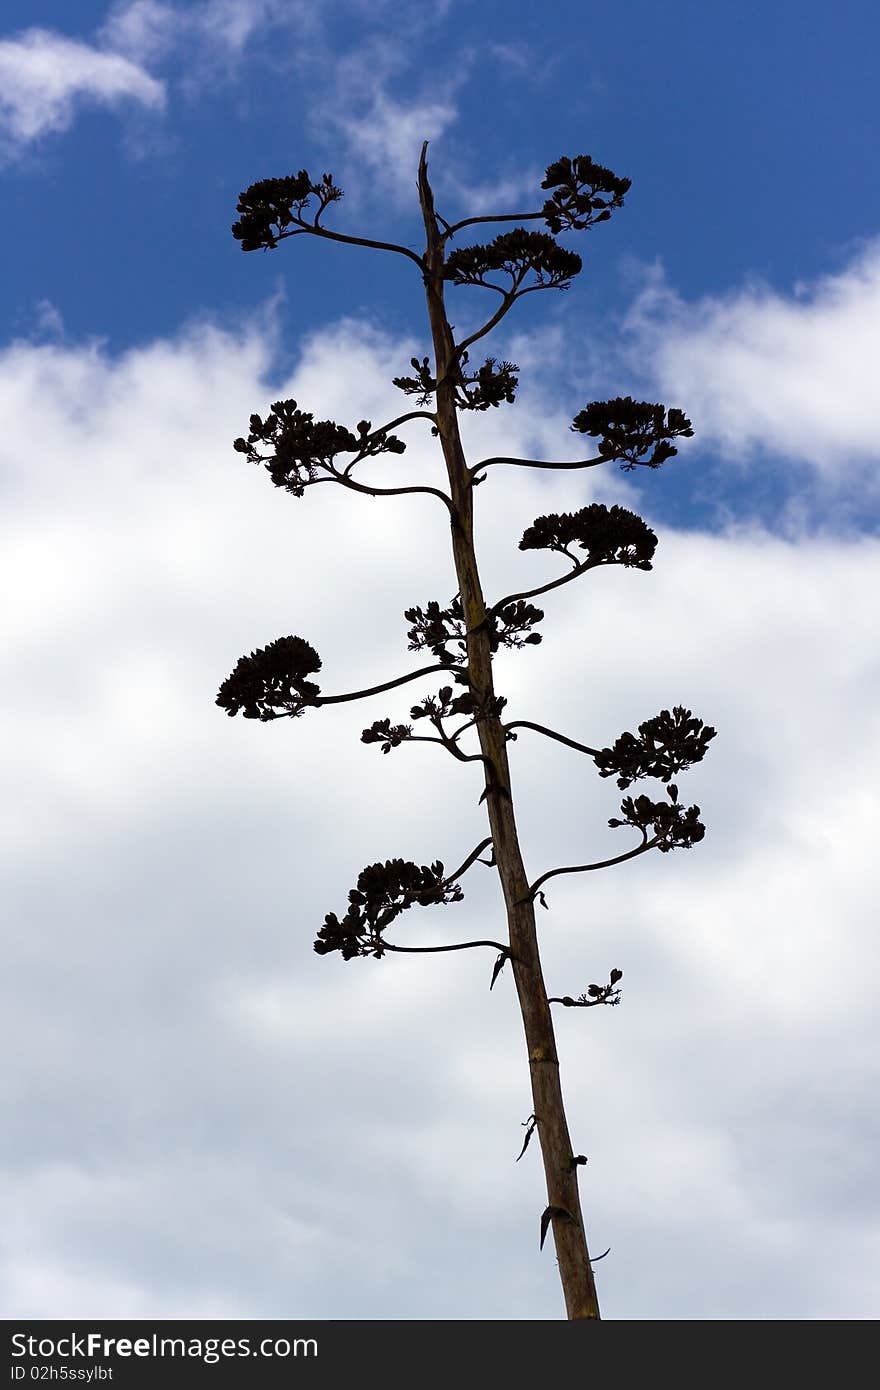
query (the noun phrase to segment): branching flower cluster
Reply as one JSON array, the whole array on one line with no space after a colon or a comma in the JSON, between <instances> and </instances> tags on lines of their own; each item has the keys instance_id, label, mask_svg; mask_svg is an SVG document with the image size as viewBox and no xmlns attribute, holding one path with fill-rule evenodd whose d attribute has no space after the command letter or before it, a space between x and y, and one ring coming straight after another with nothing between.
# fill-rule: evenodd
<instances>
[{"instance_id":1,"label":"branching flower cluster","mask_svg":"<svg viewBox=\"0 0 880 1390\"><path fill-rule=\"evenodd\" d=\"M297 717L308 706L318 703L320 687L306 678L321 669L321 660L312 646L300 637L293 635L277 639L266 646L240 658L231 674L221 685L215 702L232 717L241 710L244 718L266 721L283 716Z\"/></svg>"},{"instance_id":2,"label":"branching flower cluster","mask_svg":"<svg viewBox=\"0 0 880 1390\"><path fill-rule=\"evenodd\" d=\"M534 274L536 286L543 288L566 288L572 279L582 268L582 258L562 247L549 234L516 228L497 237L491 243L459 248L451 252L444 267L444 278L457 285L477 285L497 289L501 288L485 277L502 272L509 276L513 287L518 287L530 273Z\"/></svg>"},{"instance_id":3,"label":"branching flower cluster","mask_svg":"<svg viewBox=\"0 0 880 1390\"><path fill-rule=\"evenodd\" d=\"M321 955L339 950L346 961L359 956L381 957L386 949L382 931L403 912L413 905L446 904L462 900L464 896L459 884L444 878L444 867L441 861L421 867L410 861L394 859L368 866L359 875L356 888L348 892L349 907L341 919L334 913L328 914L314 944L314 950Z\"/></svg>"},{"instance_id":4,"label":"branching flower cluster","mask_svg":"<svg viewBox=\"0 0 880 1390\"><path fill-rule=\"evenodd\" d=\"M415 376L401 376L392 379L392 384L408 395L416 395L419 407L428 404L436 389L436 380L431 371L428 356L421 359L414 357L409 360L415 372Z\"/></svg>"},{"instance_id":5,"label":"branching flower cluster","mask_svg":"<svg viewBox=\"0 0 880 1390\"><path fill-rule=\"evenodd\" d=\"M706 725L688 709L677 705L672 711L662 710L659 715L640 724L638 738L629 731L623 733L610 748L605 748L593 755L601 777L616 775L618 788L624 789L640 778L651 776L667 782L675 775L702 760L710 742L716 735L716 730Z\"/></svg>"},{"instance_id":6,"label":"branching flower cluster","mask_svg":"<svg viewBox=\"0 0 880 1390\"><path fill-rule=\"evenodd\" d=\"M579 155L573 159L564 156L547 167L541 186L543 190L554 190L551 198L546 201L542 211L551 232L557 234L564 230L582 230L609 219L613 210L620 208L631 185L631 179L618 177L609 169L596 163L587 155Z\"/></svg>"},{"instance_id":7,"label":"branching flower cluster","mask_svg":"<svg viewBox=\"0 0 880 1390\"><path fill-rule=\"evenodd\" d=\"M514 600L492 611L486 618L490 636L490 648L494 652L501 646L520 650L527 645L539 645L542 640L541 634L530 630L544 618L544 611L523 600Z\"/></svg>"},{"instance_id":8,"label":"branching flower cluster","mask_svg":"<svg viewBox=\"0 0 880 1390\"><path fill-rule=\"evenodd\" d=\"M651 561L657 544L657 536L637 514L616 505L610 507L594 502L574 513L552 514L540 517L525 531L518 549L550 549L564 554L578 564L587 562L576 560L569 548L575 545L588 552L588 562L595 565L613 563L644 570L652 569Z\"/></svg>"},{"instance_id":9,"label":"branching flower cluster","mask_svg":"<svg viewBox=\"0 0 880 1390\"><path fill-rule=\"evenodd\" d=\"M591 984L587 987L586 992L574 998L570 996L565 996L548 1002L558 1002L567 1007L593 1007L601 1005L615 1006L620 1003L621 991L618 985L623 976L623 972L616 968L611 970L608 983L603 985Z\"/></svg>"},{"instance_id":10,"label":"branching flower cluster","mask_svg":"<svg viewBox=\"0 0 880 1390\"><path fill-rule=\"evenodd\" d=\"M304 489L318 480L321 473L334 477L333 459L342 452L355 455L354 462L383 453L403 453L406 447L403 441L383 429L372 433L371 421L361 420L356 427L356 434L332 421L315 421L312 413L301 411L294 399L274 402L265 421L257 413L250 416L250 431L247 438L237 438L232 446L252 462L265 467L275 485L301 497ZM259 445L271 448L271 453L260 452Z\"/></svg>"},{"instance_id":11,"label":"branching flower cluster","mask_svg":"<svg viewBox=\"0 0 880 1390\"><path fill-rule=\"evenodd\" d=\"M627 396L599 402L592 402L575 416L571 427L572 431L599 437L598 452L605 460L620 460L622 471L632 471L639 465L655 469L679 452L669 441L677 437L691 437L694 433L690 421L679 408L671 408L667 411L663 405L637 401Z\"/></svg>"},{"instance_id":12,"label":"branching flower cluster","mask_svg":"<svg viewBox=\"0 0 880 1390\"><path fill-rule=\"evenodd\" d=\"M464 615L460 597L456 595L445 609L435 600L429 601L423 610L419 605L404 611L404 618L412 625L408 632L408 650L413 651L429 649L441 663L452 665L466 652L466 631ZM459 655L454 655L447 649L451 643L457 648Z\"/></svg>"},{"instance_id":13,"label":"branching flower cluster","mask_svg":"<svg viewBox=\"0 0 880 1390\"><path fill-rule=\"evenodd\" d=\"M414 721L424 718L432 720L443 720L459 716L474 716L477 712L477 701L470 689L459 695L455 695L451 686L441 687L436 696L429 696L411 707L410 716Z\"/></svg>"},{"instance_id":14,"label":"branching flower cluster","mask_svg":"<svg viewBox=\"0 0 880 1390\"><path fill-rule=\"evenodd\" d=\"M456 595L446 608L441 608L438 601L430 601L425 608L414 607L405 611L405 619L412 624L408 632L408 649L412 651L429 649L440 662L451 665L461 659L467 648L467 632L460 597ZM530 630L544 618L544 611L523 600L513 600L487 614L485 622L489 634L490 648L493 653L501 647L521 649L526 645L538 645L542 639L540 634ZM453 655L448 649L451 644L457 648L458 655Z\"/></svg>"},{"instance_id":15,"label":"branching flower cluster","mask_svg":"<svg viewBox=\"0 0 880 1390\"><path fill-rule=\"evenodd\" d=\"M468 373L464 370L468 361L468 352L462 351L454 382L456 394L455 398L457 409L482 411L498 406L503 402L514 404L519 370L517 365L506 360L500 363L494 358L487 358L476 372ZM436 380L432 374L427 356L421 359L414 357L410 361L416 375L411 377L403 376L393 379L392 384L408 395L415 395L420 406L427 405L436 390Z\"/></svg>"},{"instance_id":16,"label":"branching flower cluster","mask_svg":"<svg viewBox=\"0 0 880 1390\"><path fill-rule=\"evenodd\" d=\"M241 216L232 226L232 234L241 244L243 250L274 249L283 237L291 234L292 227L316 226L322 213L329 204L343 198L342 190L333 184L332 175L324 173L320 182L313 182L307 171L301 170L298 174L280 178L271 178L256 182L241 194L236 209ZM304 219L303 213L313 196L318 202L311 224Z\"/></svg>"},{"instance_id":17,"label":"branching flower cluster","mask_svg":"<svg viewBox=\"0 0 880 1390\"><path fill-rule=\"evenodd\" d=\"M499 364L495 358L489 357L473 374L460 372L456 385L456 404L460 410L484 411L503 403L514 404L519 370L516 364L505 360ZM466 351L462 355L462 363L466 365L468 355Z\"/></svg>"},{"instance_id":18,"label":"branching flower cluster","mask_svg":"<svg viewBox=\"0 0 880 1390\"><path fill-rule=\"evenodd\" d=\"M366 744L379 743L383 754L388 754L392 748L398 747L410 738L412 733L412 726L403 724L391 725L390 718L386 718L375 721L369 728L362 730L361 741Z\"/></svg>"},{"instance_id":19,"label":"branching flower cluster","mask_svg":"<svg viewBox=\"0 0 880 1390\"><path fill-rule=\"evenodd\" d=\"M678 803L678 787L671 783L667 788L668 802L655 802L645 795L625 798L620 805L623 819L611 818L607 823L613 828L629 825L640 830L646 836L650 828L659 839L657 848L664 852L679 847L690 848L705 837L705 826L699 821L700 807L696 805L685 808Z\"/></svg>"},{"instance_id":20,"label":"branching flower cluster","mask_svg":"<svg viewBox=\"0 0 880 1390\"><path fill-rule=\"evenodd\" d=\"M410 717L413 721L427 720L440 737L413 735L411 724L392 724L388 717L374 721L372 725L362 731L361 741L367 744L380 744L384 755L408 740L440 742L457 757L468 761L472 760L461 753L457 746L459 736L467 729L472 727L484 718L499 717L507 702L503 696L495 696L481 703L472 691L468 690L459 695L454 694L453 687L447 686L440 689L436 696L427 696L411 707ZM466 717L468 722L450 735L445 729L444 722L455 717Z\"/></svg>"}]
</instances>

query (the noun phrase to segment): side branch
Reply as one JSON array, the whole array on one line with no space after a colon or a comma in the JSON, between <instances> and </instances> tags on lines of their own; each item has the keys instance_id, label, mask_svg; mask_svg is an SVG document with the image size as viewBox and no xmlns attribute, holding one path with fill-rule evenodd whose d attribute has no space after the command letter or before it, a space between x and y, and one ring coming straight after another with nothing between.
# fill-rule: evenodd
<instances>
[{"instance_id":1,"label":"side branch","mask_svg":"<svg viewBox=\"0 0 880 1390\"><path fill-rule=\"evenodd\" d=\"M472 225L505 222L521 222L529 220L545 220L545 212L533 212L521 214L491 215L474 216L460 221L452 225L445 224L446 230L442 239L445 240L452 237L459 231Z\"/></svg>"},{"instance_id":2,"label":"side branch","mask_svg":"<svg viewBox=\"0 0 880 1390\"><path fill-rule=\"evenodd\" d=\"M403 953L437 953L454 951L479 947L490 947L504 954L505 958L514 959L509 947L497 942L489 940L480 940L441 946L423 947L407 947L393 944L383 939L383 946L385 950Z\"/></svg>"},{"instance_id":3,"label":"side branch","mask_svg":"<svg viewBox=\"0 0 880 1390\"><path fill-rule=\"evenodd\" d=\"M496 614L510 603L529 599L557 588L571 581L587 571L605 564L610 564L615 562L602 559L597 560L588 559L575 566L570 572L555 580L529 591L524 591L506 596L492 606L487 615Z\"/></svg>"},{"instance_id":4,"label":"side branch","mask_svg":"<svg viewBox=\"0 0 880 1390\"><path fill-rule=\"evenodd\" d=\"M610 461L605 458L599 457L582 461L568 462L542 461L504 456L494 456L468 468L469 473L472 477L488 468L499 464L526 467L549 470L578 470L595 466Z\"/></svg>"},{"instance_id":5,"label":"side branch","mask_svg":"<svg viewBox=\"0 0 880 1390\"><path fill-rule=\"evenodd\" d=\"M322 226L299 222L296 230L278 233L275 238L276 241L303 234L309 234L341 243L388 251L404 256L416 263L420 270L424 270L423 258L408 248L397 244L335 232Z\"/></svg>"},{"instance_id":6,"label":"side branch","mask_svg":"<svg viewBox=\"0 0 880 1390\"><path fill-rule=\"evenodd\" d=\"M443 727L442 720L439 716L434 716L431 720L439 735L438 742L458 760L463 762L476 761L481 762L492 771L492 764L482 753L466 755L457 745L456 739L447 735ZM487 840L481 848L491 842Z\"/></svg>"},{"instance_id":7,"label":"side branch","mask_svg":"<svg viewBox=\"0 0 880 1390\"><path fill-rule=\"evenodd\" d=\"M548 997L548 1004L558 1003L568 1007L575 1007L586 1008L609 1004L611 1000L600 998L587 999L581 998L575 999L570 996L562 997Z\"/></svg>"},{"instance_id":8,"label":"side branch","mask_svg":"<svg viewBox=\"0 0 880 1390\"><path fill-rule=\"evenodd\" d=\"M403 414L379 428L370 432L361 443L367 444L388 434L394 429L405 423L415 419L426 419L436 426L436 416L434 412L422 410L414 410ZM369 455L362 452L342 470L347 477L351 469Z\"/></svg>"},{"instance_id":9,"label":"side branch","mask_svg":"<svg viewBox=\"0 0 880 1390\"><path fill-rule=\"evenodd\" d=\"M318 695L311 703L318 705L332 704L356 700L384 692L438 671L459 671L464 668L456 666L451 667L445 664L438 663L381 684L362 690L340 695L330 696Z\"/></svg>"},{"instance_id":10,"label":"side branch","mask_svg":"<svg viewBox=\"0 0 880 1390\"><path fill-rule=\"evenodd\" d=\"M466 755L454 745L454 741L447 737L436 737L420 735L407 734L399 738L400 743L424 742L439 746L449 752L458 760L464 762L475 761L488 762L482 754ZM361 740L365 742L380 742L382 737L386 737L391 731L379 730L377 736ZM365 730L365 733L372 735L374 730ZM390 746L396 746L393 742Z\"/></svg>"},{"instance_id":11,"label":"side branch","mask_svg":"<svg viewBox=\"0 0 880 1390\"><path fill-rule=\"evenodd\" d=\"M505 732L509 734L510 730L521 727L525 727L538 732L573 749L594 757L598 756L600 750L591 748L534 722L525 720L518 720L504 725Z\"/></svg>"},{"instance_id":12,"label":"side branch","mask_svg":"<svg viewBox=\"0 0 880 1390\"><path fill-rule=\"evenodd\" d=\"M445 505L453 522L458 524L458 515L451 498L444 491L428 486L410 486L394 488L385 488L364 484L350 477L347 470L341 473L329 464L327 480L336 482L343 486L369 496L391 496L409 494L426 494L438 497Z\"/></svg>"},{"instance_id":13,"label":"side branch","mask_svg":"<svg viewBox=\"0 0 880 1390\"><path fill-rule=\"evenodd\" d=\"M457 359L474 343L490 333L507 313L516 300L531 292L552 287L546 284L537 284L504 292L504 298L498 310L476 331L454 347ZM488 286L496 289L501 288L496 286Z\"/></svg>"},{"instance_id":14,"label":"side branch","mask_svg":"<svg viewBox=\"0 0 880 1390\"><path fill-rule=\"evenodd\" d=\"M564 874L586 872L609 867L629 860L646 852L658 844L663 836L657 834L649 841L646 831L642 830L643 839L642 844L630 851L604 861L578 866L567 866L549 871L536 880L529 888L527 895L519 901L524 902L533 901L543 884L553 877Z\"/></svg>"},{"instance_id":15,"label":"side branch","mask_svg":"<svg viewBox=\"0 0 880 1390\"><path fill-rule=\"evenodd\" d=\"M473 863L477 861L481 853L493 843L491 836L482 840L471 852L463 863L452 874L448 875L448 881L451 882L462 876ZM497 944L495 943L482 943L485 944Z\"/></svg>"}]
</instances>

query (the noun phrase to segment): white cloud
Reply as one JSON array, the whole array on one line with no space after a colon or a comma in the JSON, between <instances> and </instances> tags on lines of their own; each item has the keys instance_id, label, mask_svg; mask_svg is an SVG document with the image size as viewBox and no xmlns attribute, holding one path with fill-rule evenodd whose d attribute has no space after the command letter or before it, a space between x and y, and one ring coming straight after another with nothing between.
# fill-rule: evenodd
<instances>
[{"instance_id":1,"label":"white cloud","mask_svg":"<svg viewBox=\"0 0 880 1390\"><path fill-rule=\"evenodd\" d=\"M92 42L71 38L50 29L34 27L0 41L0 153L12 159L41 138L69 130L80 108L92 103L114 107L129 102L152 111L164 110L168 85L147 70L179 57L186 66L180 81L190 92L198 91L208 76L215 81L219 64L237 66L252 38L277 26L296 32L300 44L321 42L321 13L306 0L205 0L189 5L171 5L162 0L125 0L113 6Z\"/></svg>"},{"instance_id":2,"label":"white cloud","mask_svg":"<svg viewBox=\"0 0 880 1390\"><path fill-rule=\"evenodd\" d=\"M50 300L43 298L36 303L34 312L35 330L38 335L54 338L63 338L65 330L63 317L59 309Z\"/></svg>"},{"instance_id":3,"label":"white cloud","mask_svg":"<svg viewBox=\"0 0 880 1390\"><path fill-rule=\"evenodd\" d=\"M100 50L88 44L41 28L32 28L0 42L0 131L7 154L19 151L44 136L68 129L80 105L95 104L114 107L128 101L152 109L161 109L165 100L165 87L136 63L121 55Z\"/></svg>"},{"instance_id":4,"label":"white cloud","mask_svg":"<svg viewBox=\"0 0 880 1390\"><path fill-rule=\"evenodd\" d=\"M270 380L273 325L234 335L205 326L113 359L97 348L14 345L0 359L4 500L2 686L11 743L4 831L8 932L0 1028L17 1073L6 1077L2 1293L8 1316L559 1317L553 1256L536 1252L542 1189L535 1153L514 1164L530 1103L515 1000L505 977L487 994L491 955L343 962L311 953L314 931L366 863L395 854L453 862L484 834L478 775L431 748L401 748L386 758L359 742L359 729L385 713L402 718L421 687L267 726L223 718L212 696L240 653L297 631L321 650L325 691L353 688L409 668L402 608L452 593L446 515L432 499L366 500L324 487L292 500L229 448L251 411L286 393L323 417L388 419L401 405L388 383L414 350L348 323L314 337L290 382ZM880 551L872 542L781 541L756 530L715 537L661 530L653 573L599 572L546 597L545 645L498 662L511 713L602 744L670 703L685 701L720 730L705 764L680 779L682 794L701 803L710 834L698 848L554 883L540 924L548 983L562 993L624 968L625 1002L617 1011L560 1011L558 1027L572 1130L590 1159L583 1186L595 1248L609 1317L870 1318L878 1264L876 1052L869 824L878 768L877 649L868 605L851 601L880 581ZM523 730L512 752L523 841L533 871L607 853L618 793L586 760ZM487 591L538 583L553 567L517 550L517 537L538 512L634 496L620 474L546 477L497 468L476 495ZM495 876L477 866L465 880L466 902L401 924L407 942L454 940L502 929ZM555 414L533 402L471 423L472 455L551 444ZM438 481L436 447L413 426L409 454L371 465L381 478Z\"/></svg>"},{"instance_id":5,"label":"white cloud","mask_svg":"<svg viewBox=\"0 0 880 1390\"><path fill-rule=\"evenodd\" d=\"M425 140L436 140L457 118L456 107L447 101L418 100L404 105L381 91L374 93L366 106L348 111L325 108L324 114L346 139L352 159L375 175L380 186L391 187L411 196L415 187L421 146Z\"/></svg>"},{"instance_id":6,"label":"white cloud","mask_svg":"<svg viewBox=\"0 0 880 1390\"><path fill-rule=\"evenodd\" d=\"M160 0L133 0L113 6L99 32L100 39L106 48L124 54L140 63L151 63L164 56L180 36L184 23L182 11Z\"/></svg>"},{"instance_id":7,"label":"white cloud","mask_svg":"<svg viewBox=\"0 0 880 1390\"><path fill-rule=\"evenodd\" d=\"M656 272L638 299L627 325L634 336L633 359L641 365L648 361L658 390L686 401L701 440L714 441L729 456L751 462L761 454L773 453L801 466L805 461L822 484L876 490L880 460L876 421L876 366L880 353L880 242L871 242L842 269L787 294L756 283L723 295L685 301Z\"/></svg>"},{"instance_id":8,"label":"white cloud","mask_svg":"<svg viewBox=\"0 0 880 1390\"><path fill-rule=\"evenodd\" d=\"M0 42L0 133L6 133L6 155L14 155L41 137L69 129L79 108L89 102L115 105L127 99L152 110L163 110L169 83L197 98L207 83L241 76L243 59L254 57L253 40L277 30L284 38L271 54L271 61L296 73L295 92L300 95L317 144L338 156L342 146L351 163L348 191L412 196L421 143L438 138L457 121L456 92L472 73L472 59L457 62L456 70L421 78L417 92L401 96L400 81L416 68L433 30L445 13L445 7L395 9L393 31L389 6L361 6L353 0L340 0L337 15L303 0L202 0L186 5L157 0L122 0L110 9L92 44L37 27ZM467 210L481 210L495 193L510 196L521 180L484 189L455 185ZM346 49L345 19L354 15L363 27ZM399 33L405 18L407 38ZM298 119L296 106L286 114ZM151 74L162 69L164 81Z\"/></svg>"},{"instance_id":9,"label":"white cloud","mask_svg":"<svg viewBox=\"0 0 880 1390\"><path fill-rule=\"evenodd\" d=\"M412 206L422 142L437 140L457 119L456 93L471 69L466 58L453 74L432 66L427 77L422 69L417 90L405 97L400 94L406 75L412 70L438 14L424 10L411 18L406 39L399 34L368 35L346 52L325 49L320 59L321 83L309 108L310 122L316 139L329 150L339 151L340 139L347 147L352 169L346 185L358 196L366 192L389 194Z\"/></svg>"},{"instance_id":10,"label":"white cloud","mask_svg":"<svg viewBox=\"0 0 880 1390\"><path fill-rule=\"evenodd\" d=\"M195 48L203 58L205 52L233 56L240 55L254 35L274 25L294 25L300 34L314 32L319 22L318 9L306 0L206 0L186 5L172 5L160 0L123 0L112 8L100 31L100 38L106 47L128 55L140 62L150 62L166 57L176 48L186 48L191 56Z\"/></svg>"},{"instance_id":11,"label":"white cloud","mask_svg":"<svg viewBox=\"0 0 880 1390\"><path fill-rule=\"evenodd\" d=\"M456 177L454 173L444 173L443 186L456 200L456 211L471 216L504 213L508 210L531 213L538 210L546 195L539 190L544 171L535 169L481 184L473 184Z\"/></svg>"}]
</instances>

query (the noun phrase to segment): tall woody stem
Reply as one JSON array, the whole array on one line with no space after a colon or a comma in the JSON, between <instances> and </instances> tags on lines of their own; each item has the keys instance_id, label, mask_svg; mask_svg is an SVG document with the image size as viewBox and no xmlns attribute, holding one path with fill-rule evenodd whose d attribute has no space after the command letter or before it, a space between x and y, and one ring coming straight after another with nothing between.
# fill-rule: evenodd
<instances>
[{"instance_id":1,"label":"tall woody stem","mask_svg":"<svg viewBox=\"0 0 880 1390\"><path fill-rule=\"evenodd\" d=\"M512 967L523 1021L536 1122L546 1179L547 1200L568 1319L598 1319L600 1315L581 1208L573 1149L564 1108L551 1012L539 956L534 905L521 853L514 812L505 730L496 711L490 641L473 537L473 478L462 448L455 397L456 366L462 345L455 343L444 304L445 238L434 209L424 145L419 168L419 194L426 234L426 250L422 262L435 359L437 429L446 465L454 512L451 530L452 549L467 632L467 669L471 690L482 712L476 725L486 769L486 802L498 873L506 906Z\"/></svg>"}]
</instances>

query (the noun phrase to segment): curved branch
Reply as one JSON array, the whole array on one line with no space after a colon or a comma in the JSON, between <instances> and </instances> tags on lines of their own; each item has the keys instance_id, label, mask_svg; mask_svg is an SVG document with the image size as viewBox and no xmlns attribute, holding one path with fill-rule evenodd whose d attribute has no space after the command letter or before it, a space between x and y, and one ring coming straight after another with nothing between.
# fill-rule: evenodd
<instances>
[{"instance_id":1,"label":"curved branch","mask_svg":"<svg viewBox=\"0 0 880 1390\"><path fill-rule=\"evenodd\" d=\"M574 569L567 574L542 586L529 591L524 591L507 596L495 604L488 611L487 615L496 614L507 605L518 600L526 600L557 588L593 568L613 563L614 561L588 559L576 565Z\"/></svg>"},{"instance_id":2,"label":"curved branch","mask_svg":"<svg viewBox=\"0 0 880 1390\"><path fill-rule=\"evenodd\" d=\"M275 237L276 242L298 234L310 234L342 243L389 251L405 256L415 262L423 272L425 268L423 258L408 248L392 243L335 232L318 225L299 222L296 231L282 232Z\"/></svg>"},{"instance_id":3,"label":"curved branch","mask_svg":"<svg viewBox=\"0 0 880 1390\"><path fill-rule=\"evenodd\" d=\"M593 749L534 722L525 720L517 720L503 726L506 731L516 728L525 727L538 732L573 749L595 757L600 750Z\"/></svg>"},{"instance_id":4,"label":"curved branch","mask_svg":"<svg viewBox=\"0 0 880 1390\"><path fill-rule=\"evenodd\" d=\"M579 1007L583 1008L592 1007L599 1005L607 1005L609 1001L601 998L588 1000L574 999L569 996L563 997L548 997L548 1004L559 1003L567 1007Z\"/></svg>"},{"instance_id":5,"label":"curved branch","mask_svg":"<svg viewBox=\"0 0 880 1390\"><path fill-rule=\"evenodd\" d=\"M437 738L421 735L409 735L401 742L428 742L444 748L461 761L477 761L488 762L482 754L466 755L452 745L452 741L447 738Z\"/></svg>"},{"instance_id":6,"label":"curved branch","mask_svg":"<svg viewBox=\"0 0 880 1390\"><path fill-rule=\"evenodd\" d=\"M481 841L469 855L459 868L451 874L447 876L446 881L451 882L464 874L467 870L479 857L483 850L493 843L491 835Z\"/></svg>"},{"instance_id":7,"label":"curved branch","mask_svg":"<svg viewBox=\"0 0 880 1390\"><path fill-rule=\"evenodd\" d=\"M455 345L455 359L460 359L463 353L476 341L490 332L501 320L512 306L517 296L513 290L504 292L504 297L501 304L495 314L478 331L466 338L460 343Z\"/></svg>"},{"instance_id":8,"label":"curved branch","mask_svg":"<svg viewBox=\"0 0 880 1390\"><path fill-rule=\"evenodd\" d=\"M438 740L430 740L439 742L458 760L463 762L474 761L480 761L487 767L491 769L492 765L490 760L482 754L476 754L466 755L456 746L454 740L448 736L442 726L442 720L436 715L431 721L440 736ZM473 723L478 722L474 719Z\"/></svg>"},{"instance_id":9,"label":"curved branch","mask_svg":"<svg viewBox=\"0 0 880 1390\"><path fill-rule=\"evenodd\" d=\"M363 441L365 445L380 436L386 434L395 428L414 419L421 418L427 419L436 425L436 415L432 412L421 410L416 410L405 413L377 429L370 432ZM343 469L343 474L347 476L355 465L371 455L362 451Z\"/></svg>"},{"instance_id":10,"label":"curved branch","mask_svg":"<svg viewBox=\"0 0 880 1390\"><path fill-rule=\"evenodd\" d=\"M476 278L466 282L467 284L492 290L504 296L510 295L512 291L494 283L481 278Z\"/></svg>"},{"instance_id":11,"label":"curved branch","mask_svg":"<svg viewBox=\"0 0 880 1390\"><path fill-rule=\"evenodd\" d=\"M503 301L496 313L478 330L466 338L462 342L455 345L455 354L457 358L474 343L492 331L506 314L516 300L531 292L556 287L546 284L537 284L505 292Z\"/></svg>"},{"instance_id":12,"label":"curved branch","mask_svg":"<svg viewBox=\"0 0 880 1390\"><path fill-rule=\"evenodd\" d=\"M446 952L485 946L492 947L511 959L514 959L509 947L497 942L489 940L480 940L441 946L425 947L406 947L393 944L383 939L383 947L390 951L404 953L435 953Z\"/></svg>"},{"instance_id":13,"label":"curved branch","mask_svg":"<svg viewBox=\"0 0 880 1390\"><path fill-rule=\"evenodd\" d=\"M466 731L470 728L476 726L477 722L478 722L476 718L472 718L448 736L454 743Z\"/></svg>"},{"instance_id":14,"label":"curved branch","mask_svg":"<svg viewBox=\"0 0 880 1390\"><path fill-rule=\"evenodd\" d=\"M356 700L377 694L421 678L429 674L439 671L449 672L462 670L464 668L438 663L370 688L342 695L328 696L320 695L308 702L308 706L319 706ZM288 717L283 714L276 717Z\"/></svg>"},{"instance_id":15,"label":"curved branch","mask_svg":"<svg viewBox=\"0 0 880 1390\"><path fill-rule=\"evenodd\" d=\"M470 467L468 471L472 475L499 464L526 467L549 470L577 470L600 465L611 460L600 457L583 461L567 462L542 461L504 456L494 456Z\"/></svg>"},{"instance_id":16,"label":"curved branch","mask_svg":"<svg viewBox=\"0 0 880 1390\"><path fill-rule=\"evenodd\" d=\"M558 875L591 871L608 867L624 862L646 852L658 844L662 837L658 834L648 841L647 832L642 830L643 840L642 844L630 851L607 860L585 865L563 867L549 871L536 880L534 884L530 885L527 896L519 901L528 902L533 900L542 884Z\"/></svg>"},{"instance_id":17,"label":"curved branch","mask_svg":"<svg viewBox=\"0 0 880 1390\"><path fill-rule=\"evenodd\" d=\"M330 466L330 478L343 486L369 496L389 496L409 494L426 494L435 496L442 500L450 514L452 521L458 524L458 515L451 498L442 490L427 486L411 486L395 488L380 488L361 483Z\"/></svg>"},{"instance_id":18,"label":"curved branch","mask_svg":"<svg viewBox=\"0 0 880 1390\"><path fill-rule=\"evenodd\" d=\"M454 236L455 233L466 227L479 224L503 222L520 222L528 220L544 220L544 212L534 212L526 214L510 214L494 216L490 215L476 216L464 219L451 226L443 221L447 228L443 239Z\"/></svg>"}]
</instances>

